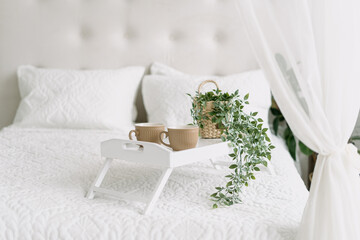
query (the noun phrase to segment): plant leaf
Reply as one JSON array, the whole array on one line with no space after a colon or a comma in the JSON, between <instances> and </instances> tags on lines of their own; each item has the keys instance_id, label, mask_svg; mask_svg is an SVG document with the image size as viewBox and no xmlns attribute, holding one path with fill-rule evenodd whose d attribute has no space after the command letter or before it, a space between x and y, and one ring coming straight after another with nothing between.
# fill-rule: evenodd
<instances>
[{"instance_id":1,"label":"plant leaf","mask_svg":"<svg viewBox=\"0 0 360 240\"><path fill-rule=\"evenodd\" d=\"M294 160L295 162L296 160L296 142L294 137L292 133L292 132L290 133L286 139L286 144L290 153L290 154Z\"/></svg>"},{"instance_id":2,"label":"plant leaf","mask_svg":"<svg viewBox=\"0 0 360 240\"><path fill-rule=\"evenodd\" d=\"M278 134L279 121L279 117L276 117L273 122L273 126L275 135L277 136Z\"/></svg>"},{"instance_id":3,"label":"plant leaf","mask_svg":"<svg viewBox=\"0 0 360 240\"><path fill-rule=\"evenodd\" d=\"M233 164L229 166L230 169L234 169L238 167L238 165L237 164Z\"/></svg>"},{"instance_id":4,"label":"plant leaf","mask_svg":"<svg viewBox=\"0 0 360 240\"><path fill-rule=\"evenodd\" d=\"M271 113L275 116L282 116L282 115L281 111L273 107L270 108Z\"/></svg>"},{"instance_id":5,"label":"plant leaf","mask_svg":"<svg viewBox=\"0 0 360 240\"><path fill-rule=\"evenodd\" d=\"M214 194L210 195L210 197L214 197L217 196L217 193L212 193Z\"/></svg>"},{"instance_id":6,"label":"plant leaf","mask_svg":"<svg viewBox=\"0 0 360 240\"><path fill-rule=\"evenodd\" d=\"M307 147L305 144L300 141L299 142L299 148L302 153L308 156L309 156L314 153L314 151Z\"/></svg>"}]
</instances>

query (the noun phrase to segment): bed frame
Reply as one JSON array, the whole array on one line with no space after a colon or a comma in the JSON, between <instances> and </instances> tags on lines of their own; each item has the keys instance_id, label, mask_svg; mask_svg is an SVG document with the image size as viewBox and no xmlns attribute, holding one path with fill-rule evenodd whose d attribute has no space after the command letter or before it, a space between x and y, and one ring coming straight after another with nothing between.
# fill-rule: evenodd
<instances>
[{"instance_id":1,"label":"bed frame","mask_svg":"<svg viewBox=\"0 0 360 240\"><path fill-rule=\"evenodd\" d=\"M18 89L16 77L16 70L19 65L28 64L43 67L84 69L117 68L128 65L148 65L154 61L159 61L189 73L223 75L258 68L256 60L253 56L234 5L235 0L85 0L0 0L0 128L12 123L20 99ZM138 121L146 121L146 115L143 107L141 95L138 95L137 104L139 114Z\"/></svg>"}]
</instances>

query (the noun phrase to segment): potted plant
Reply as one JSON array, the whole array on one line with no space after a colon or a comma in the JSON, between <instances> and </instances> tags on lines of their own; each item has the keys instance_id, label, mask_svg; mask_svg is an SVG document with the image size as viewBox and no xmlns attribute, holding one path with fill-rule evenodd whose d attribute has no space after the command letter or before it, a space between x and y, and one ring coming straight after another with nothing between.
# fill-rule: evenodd
<instances>
[{"instance_id":1,"label":"potted plant","mask_svg":"<svg viewBox=\"0 0 360 240\"><path fill-rule=\"evenodd\" d=\"M229 206L241 202L240 194L244 186L248 186L250 180L255 179L254 171L260 171L259 165L267 166L268 160L271 160L271 150L275 148L271 143L270 139L267 134L268 129L263 127L263 120L256 117L258 113L252 111L249 115L243 111L245 105L249 104L249 93L241 98L238 90L233 93L222 92L214 81L209 80L200 84L198 91L194 95L188 94L192 100L192 106L191 113L193 120L193 124L198 125L200 129L204 129L211 122L212 126L219 130L221 140L229 143L232 148L232 153L228 154L234 162L228 167L232 170L231 174L226 175L227 181L226 186L216 187L216 192L211 195L211 200L214 201L213 208L216 208L221 205ZM203 93L200 92L202 86L206 83L215 83L217 88L211 91Z\"/></svg>"},{"instance_id":2,"label":"potted plant","mask_svg":"<svg viewBox=\"0 0 360 240\"><path fill-rule=\"evenodd\" d=\"M215 114L221 114L221 111L218 110L220 102L225 107L234 96L227 93L222 94L216 82L212 80L206 80L201 83L198 88L197 94L192 100L192 106L191 113L194 122L198 124L200 128L200 133L201 137L209 139L214 138L220 138L225 127L221 122L221 118L214 115ZM208 83L212 83L216 86L216 90L200 94L201 88ZM188 94L190 97L192 95Z\"/></svg>"}]
</instances>

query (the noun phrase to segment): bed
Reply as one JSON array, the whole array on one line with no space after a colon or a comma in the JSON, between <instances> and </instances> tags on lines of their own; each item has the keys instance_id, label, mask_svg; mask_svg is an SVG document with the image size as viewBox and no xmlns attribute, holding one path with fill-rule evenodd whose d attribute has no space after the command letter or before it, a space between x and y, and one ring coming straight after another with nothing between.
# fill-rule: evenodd
<instances>
[{"instance_id":1,"label":"bed","mask_svg":"<svg viewBox=\"0 0 360 240\"><path fill-rule=\"evenodd\" d=\"M23 129L9 127L0 132L0 168L3 172L0 176L1 187L0 196L0 239L7 239L294 239L308 193L295 168L292 160L281 140L273 136L273 141L277 147L273 154L274 176L265 170L261 172L245 192L243 204L212 210L209 197L214 187L224 181L223 177L227 169L214 170L210 164L200 163L175 169L151 216L144 216L140 212L144 206L142 203L124 201L101 197L89 200L84 197L103 161L100 157L100 141L112 138L120 138L126 136L125 132L117 131L46 129ZM104 181L103 186L116 190L142 189L139 194L149 194L161 172L117 160Z\"/></svg>"},{"instance_id":2,"label":"bed","mask_svg":"<svg viewBox=\"0 0 360 240\"><path fill-rule=\"evenodd\" d=\"M275 175L265 170L260 172L257 177L244 192L244 203L226 208L211 209L212 204L209 197L215 186L223 183L227 168L216 170L206 163L199 163L175 169L151 215L145 216L140 213L144 206L140 203L101 197L89 200L84 197L104 160L100 158L100 142L112 138L127 138L130 125L116 131L87 129L24 127L11 125L20 101L16 71L19 65L30 64L43 67L82 69L112 69L130 65L149 66L150 62L159 61L192 74L225 75L259 68L253 56L232 1L153 0L119 1L12 1L0 0L0 127L4 127L0 132L0 239L226 239L294 239L308 195L307 191L282 140L275 136L270 137L277 147L274 151L272 163ZM149 194L160 172L117 160L104 181L103 186L114 190L141 189L137 194ZM147 121L142 95L139 87L136 103L139 123Z\"/></svg>"}]
</instances>

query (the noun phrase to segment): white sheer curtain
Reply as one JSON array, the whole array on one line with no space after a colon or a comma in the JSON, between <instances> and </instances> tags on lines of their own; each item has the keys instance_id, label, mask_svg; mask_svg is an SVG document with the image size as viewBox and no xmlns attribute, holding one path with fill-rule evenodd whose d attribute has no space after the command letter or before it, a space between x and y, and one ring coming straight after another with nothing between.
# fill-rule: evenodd
<instances>
[{"instance_id":1,"label":"white sheer curtain","mask_svg":"<svg viewBox=\"0 0 360 240\"><path fill-rule=\"evenodd\" d=\"M299 229L298 239L311 240L360 240L360 158L354 146L346 144L356 123L360 105L360 0L238 0L238 9L246 27L249 39L260 64L268 78L275 98L288 123L296 136L308 146L319 154L312 182L310 194Z\"/></svg>"}]
</instances>

